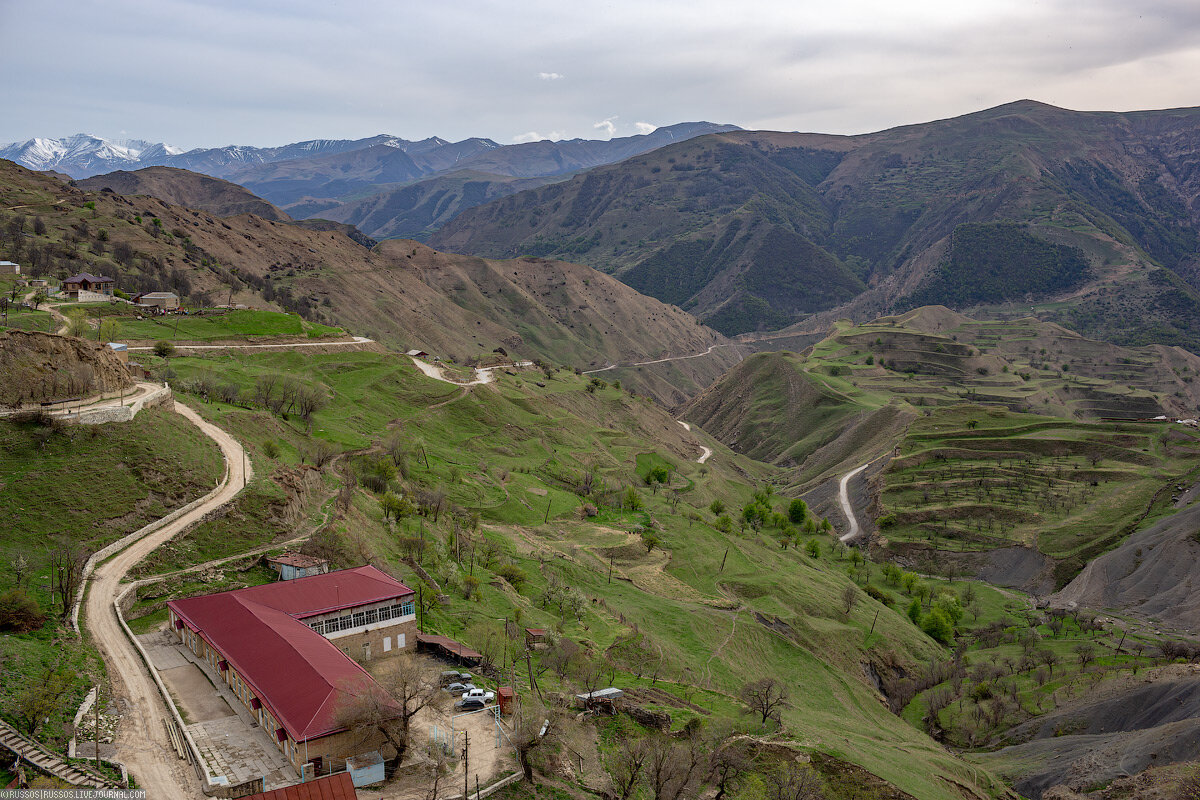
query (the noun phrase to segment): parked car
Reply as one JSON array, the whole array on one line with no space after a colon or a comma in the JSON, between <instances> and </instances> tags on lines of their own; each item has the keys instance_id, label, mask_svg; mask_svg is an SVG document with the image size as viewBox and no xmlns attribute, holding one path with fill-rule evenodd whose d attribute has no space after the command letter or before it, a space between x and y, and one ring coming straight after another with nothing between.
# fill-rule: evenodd
<instances>
[{"instance_id":1,"label":"parked car","mask_svg":"<svg viewBox=\"0 0 1200 800\"><path fill-rule=\"evenodd\" d=\"M486 691L480 688L474 687L462 694L462 700L475 699L477 698L482 700L486 703L494 700L494 693L491 691Z\"/></svg>"},{"instance_id":2,"label":"parked car","mask_svg":"<svg viewBox=\"0 0 1200 800\"><path fill-rule=\"evenodd\" d=\"M465 684L471 681L473 676L470 673L451 670L440 672L440 683L444 686L455 683L460 683Z\"/></svg>"},{"instance_id":3,"label":"parked car","mask_svg":"<svg viewBox=\"0 0 1200 800\"><path fill-rule=\"evenodd\" d=\"M451 694L460 694L469 691L469 686L463 683L455 682L445 687L444 691Z\"/></svg>"},{"instance_id":4,"label":"parked car","mask_svg":"<svg viewBox=\"0 0 1200 800\"><path fill-rule=\"evenodd\" d=\"M482 709L486 707L486 702L481 698L474 697L470 698L465 698L455 703L454 708L459 711L470 711Z\"/></svg>"}]
</instances>

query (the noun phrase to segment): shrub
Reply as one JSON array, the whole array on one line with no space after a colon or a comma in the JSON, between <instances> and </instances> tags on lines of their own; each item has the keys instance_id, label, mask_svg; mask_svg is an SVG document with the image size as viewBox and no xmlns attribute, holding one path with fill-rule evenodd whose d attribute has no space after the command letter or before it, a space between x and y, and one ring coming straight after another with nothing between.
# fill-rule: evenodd
<instances>
[{"instance_id":1,"label":"shrub","mask_svg":"<svg viewBox=\"0 0 1200 800\"><path fill-rule=\"evenodd\" d=\"M8 632L23 633L39 629L46 622L46 616L41 610L36 600L25 593L24 589L14 588L0 595L0 631Z\"/></svg>"},{"instance_id":2,"label":"shrub","mask_svg":"<svg viewBox=\"0 0 1200 800\"><path fill-rule=\"evenodd\" d=\"M164 358L168 358L175 355L176 349L172 342L164 340L158 340L153 346L153 351L155 355Z\"/></svg>"},{"instance_id":3,"label":"shrub","mask_svg":"<svg viewBox=\"0 0 1200 800\"><path fill-rule=\"evenodd\" d=\"M268 458L275 459L279 458L281 452L278 443L274 440L267 440L263 446L263 452Z\"/></svg>"},{"instance_id":4,"label":"shrub","mask_svg":"<svg viewBox=\"0 0 1200 800\"><path fill-rule=\"evenodd\" d=\"M511 585L519 593L527 581L528 577L526 573L520 568L513 564L505 564L499 568L497 574Z\"/></svg>"},{"instance_id":5,"label":"shrub","mask_svg":"<svg viewBox=\"0 0 1200 800\"><path fill-rule=\"evenodd\" d=\"M868 596L890 607L894 605L895 599L891 594L880 589L869 583L865 590Z\"/></svg>"},{"instance_id":6,"label":"shrub","mask_svg":"<svg viewBox=\"0 0 1200 800\"><path fill-rule=\"evenodd\" d=\"M936 641L946 645L952 644L953 638L953 624L943 608L935 607L922 619L921 626L923 631Z\"/></svg>"}]
</instances>

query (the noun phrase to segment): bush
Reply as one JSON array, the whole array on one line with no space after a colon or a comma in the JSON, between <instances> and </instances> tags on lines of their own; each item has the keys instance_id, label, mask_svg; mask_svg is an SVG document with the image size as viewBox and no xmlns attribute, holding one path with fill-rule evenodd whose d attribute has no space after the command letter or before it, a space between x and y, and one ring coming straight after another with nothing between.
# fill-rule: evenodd
<instances>
[{"instance_id":1,"label":"bush","mask_svg":"<svg viewBox=\"0 0 1200 800\"><path fill-rule=\"evenodd\" d=\"M519 593L527 581L528 577L526 573L514 564L505 564L498 569L497 574L511 585Z\"/></svg>"},{"instance_id":2,"label":"bush","mask_svg":"<svg viewBox=\"0 0 1200 800\"><path fill-rule=\"evenodd\" d=\"M263 452L268 458L275 459L279 458L281 452L278 443L274 440L267 440L263 446Z\"/></svg>"},{"instance_id":3,"label":"bush","mask_svg":"<svg viewBox=\"0 0 1200 800\"><path fill-rule=\"evenodd\" d=\"M868 596L890 607L894 605L895 599L891 594L880 589L869 583L865 590Z\"/></svg>"},{"instance_id":4,"label":"bush","mask_svg":"<svg viewBox=\"0 0 1200 800\"><path fill-rule=\"evenodd\" d=\"M935 640L948 646L953 640L953 624L943 608L935 607L922 619L921 626L923 631Z\"/></svg>"},{"instance_id":5,"label":"bush","mask_svg":"<svg viewBox=\"0 0 1200 800\"><path fill-rule=\"evenodd\" d=\"M0 631L19 633L23 633L36 630L42 627L46 620L46 616L41 610L36 600L25 593L24 589L14 588L0 595Z\"/></svg>"},{"instance_id":6,"label":"bush","mask_svg":"<svg viewBox=\"0 0 1200 800\"><path fill-rule=\"evenodd\" d=\"M168 358L175 355L176 349L172 342L164 340L158 340L153 346L153 351L155 355L164 358Z\"/></svg>"}]
</instances>

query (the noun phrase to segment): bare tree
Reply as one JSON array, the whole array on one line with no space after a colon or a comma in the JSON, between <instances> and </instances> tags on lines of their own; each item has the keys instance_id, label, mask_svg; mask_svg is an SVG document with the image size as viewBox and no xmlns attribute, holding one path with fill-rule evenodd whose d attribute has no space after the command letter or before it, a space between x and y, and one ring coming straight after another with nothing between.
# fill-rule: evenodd
<instances>
[{"instance_id":1,"label":"bare tree","mask_svg":"<svg viewBox=\"0 0 1200 800\"><path fill-rule=\"evenodd\" d=\"M809 765L793 761L778 765L764 774L768 800L822 800L825 796L819 777Z\"/></svg>"},{"instance_id":2,"label":"bare tree","mask_svg":"<svg viewBox=\"0 0 1200 800\"><path fill-rule=\"evenodd\" d=\"M392 669L372 685L346 694L344 703L336 713L336 722L354 733L365 742L380 735L396 750L396 764L402 762L409 745L411 720L425 708L440 708L448 697L440 688L436 675L421 668L420 664L409 654L395 659Z\"/></svg>"},{"instance_id":3,"label":"bare tree","mask_svg":"<svg viewBox=\"0 0 1200 800\"><path fill-rule=\"evenodd\" d=\"M649 754L649 749L644 739L627 736L622 739L616 755L611 764L609 771L618 800L629 800L641 782L645 763Z\"/></svg>"},{"instance_id":4,"label":"bare tree","mask_svg":"<svg viewBox=\"0 0 1200 800\"><path fill-rule=\"evenodd\" d=\"M736 793L740 786L742 778L753 769L753 760L747 740L738 739L724 744L714 743L710 764L709 781L718 789L713 800L722 800L731 792Z\"/></svg>"},{"instance_id":5,"label":"bare tree","mask_svg":"<svg viewBox=\"0 0 1200 800\"><path fill-rule=\"evenodd\" d=\"M848 584L844 589L841 595L842 604L845 606L844 613L848 615L852 610L858 599L859 593L857 587L852 584Z\"/></svg>"},{"instance_id":6,"label":"bare tree","mask_svg":"<svg viewBox=\"0 0 1200 800\"><path fill-rule=\"evenodd\" d=\"M548 730L549 715L544 706L531 699L522 700L520 712L517 716L511 740L516 751L526 781L533 783L533 771L531 756L535 749L544 743L543 727Z\"/></svg>"},{"instance_id":7,"label":"bare tree","mask_svg":"<svg viewBox=\"0 0 1200 800\"><path fill-rule=\"evenodd\" d=\"M741 691L741 698L747 705L751 713L759 715L763 724L773 718L778 721L782 710L789 707L787 688L774 678L764 678L759 680L745 684Z\"/></svg>"},{"instance_id":8,"label":"bare tree","mask_svg":"<svg viewBox=\"0 0 1200 800\"><path fill-rule=\"evenodd\" d=\"M654 800L678 800L682 798L695 796L706 773L701 767L705 760L703 746L696 736L684 742L677 742L663 734L655 734L648 741L649 752L645 764L646 779L653 792Z\"/></svg>"},{"instance_id":9,"label":"bare tree","mask_svg":"<svg viewBox=\"0 0 1200 800\"><path fill-rule=\"evenodd\" d=\"M82 579L83 567L86 559L80 548L71 542L59 546L50 552L48 561L51 569L51 577L52 595L58 597L61 603L63 621L68 618Z\"/></svg>"}]
</instances>

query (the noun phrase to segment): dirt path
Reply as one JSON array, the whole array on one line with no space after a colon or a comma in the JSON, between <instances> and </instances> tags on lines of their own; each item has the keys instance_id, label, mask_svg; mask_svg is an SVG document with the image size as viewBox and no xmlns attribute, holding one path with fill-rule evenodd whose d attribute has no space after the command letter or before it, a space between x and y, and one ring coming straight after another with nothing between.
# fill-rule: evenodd
<instances>
[{"instance_id":1,"label":"dirt path","mask_svg":"<svg viewBox=\"0 0 1200 800\"><path fill-rule=\"evenodd\" d=\"M580 374L588 375L611 370L623 366L629 367L650 365L668 362L698 358L711 354L714 349L722 347L736 347L738 343L734 342L718 344L711 345L705 352L676 357L671 357L627 364L614 363L598 369L584 371Z\"/></svg>"},{"instance_id":2,"label":"dirt path","mask_svg":"<svg viewBox=\"0 0 1200 800\"><path fill-rule=\"evenodd\" d=\"M411 360L418 369L428 377L437 380L459 386L466 387L491 383L494 379L493 371L501 369L506 369L514 367L525 367L532 366L532 362L526 361L481 368L475 368L475 379L468 381L457 380L447 377L441 367L424 361L415 357L410 356Z\"/></svg>"},{"instance_id":3,"label":"dirt path","mask_svg":"<svg viewBox=\"0 0 1200 800\"><path fill-rule=\"evenodd\" d=\"M697 442L702 451L702 455L696 460L696 463L703 464L713 455L713 450L710 448ZM691 428L690 424L681 420L676 420L680 425L690 432Z\"/></svg>"},{"instance_id":4,"label":"dirt path","mask_svg":"<svg viewBox=\"0 0 1200 800\"><path fill-rule=\"evenodd\" d=\"M86 601L86 625L104 658L116 693L127 701L127 712L122 718L115 743L117 760L123 761L150 798L202 798L194 771L187 762L181 761L167 739L164 724L167 713L158 696L158 691L133 645L124 635L115 612L114 601L120 590L121 580L130 569L156 548L198 521L207 513L232 500L252 474L252 470L243 471L244 453L241 446L226 432L202 419L195 411L177 402L173 408L217 443L223 454L228 470L224 483L213 497L190 512L133 544L99 567L93 575Z\"/></svg>"},{"instance_id":5,"label":"dirt path","mask_svg":"<svg viewBox=\"0 0 1200 800\"><path fill-rule=\"evenodd\" d=\"M848 484L851 479L869 466L870 461L845 474L841 479L839 485L839 499L841 507L850 525L850 531L838 538L843 542L848 542L859 536L861 530L849 499L848 490Z\"/></svg>"}]
</instances>

